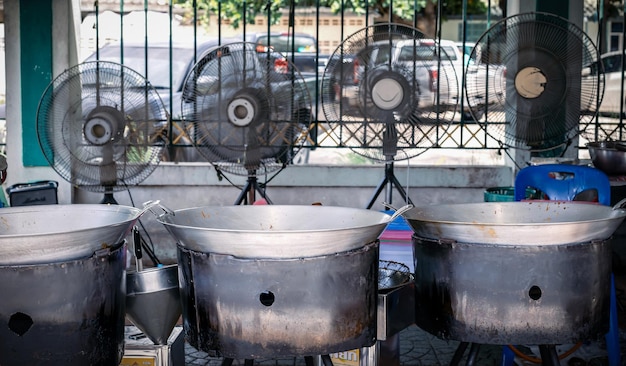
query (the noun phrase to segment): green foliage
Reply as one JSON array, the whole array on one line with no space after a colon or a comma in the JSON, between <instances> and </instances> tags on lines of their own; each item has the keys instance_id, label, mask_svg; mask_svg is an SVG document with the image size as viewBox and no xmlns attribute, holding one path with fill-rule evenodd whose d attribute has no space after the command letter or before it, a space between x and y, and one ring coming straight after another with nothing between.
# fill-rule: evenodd
<instances>
[{"instance_id":1,"label":"green foliage","mask_svg":"<svg viewBox=\"0 0 626 366\"><path fill-rule=\"evenodd\" d=\"M217 0L197 0L196 5L198 12L198 17L201 24L209 26L209 16L212 14L221 14L221 19L228 19L235 30L242 26L244 19L249 24L253 23L256 15L261 14L265 14L269 16L272 24L277 23L281 16L281 10L286 5L287 1L283 0L252 1L240 0L229 0L225 1ZM186 2L187 6L192 5L190 0Z\"/></svg>"},{"instance_id":2,"label":"green foliage","mask_svg":"<svg viewBox=\"0 0 626 366\"><path fill-rule=\"evenodd\" d=\"M343 4L344 8L352 11L358 14L365 14L366 10L366 2L363 0L344 0ZM330 8L331 12L337 13L341 12L342 2L337 0L326 0L321 3L320 6L324 6Z\"/></svg>"},{"instance_id":3,"label":"green foliage","mask_svg":"<svg viewBox=\"0 0 626 366\"><path fill-rule=\"evenodd\" d=\"M622 13L623 7L623 0L605 0L604 5L605 12L604 17L609 18L620 17Z\"/></svg>"},{"instance_id":4,"label":"green foliage","mask_svg":"<svg viewBox=\"0 0 626 366\"><path fill-rule=\"evenodd\" d=\"M222 19L228 19L234 28L239 28L244 20L251 25L256 15L265 14L270 18L271 24L277 24L283 12L291 6L291 0L267 0L263 1L253 0L175 0L176 4L181 4L191 10L196 6L199 23L209 26L209 14L221 14ZM411 23L417 13L421 13L428 3L436 3L437 0L293 0L296 7L307 7L314 6L329 7L334 13L339 13L342 7L357 14L364 14L368 8L382 16L387 16L392 9L395 18ZM454 15L461 15L463 11L463 0L442 0L443 14L447 16ZM482 0L467 0L467 15L486 14L487 8Z\"/></svg>"},{"instance_id":5,"label":"green foliage","mask_svg":"<svg viewBox=\"0 0 626 366\"><path fill-rule=\"evenodd\" d=\"M455 15L463 15L463 0L444 0L442 4L443 8L443 13L448 16ZM481 0L467 0L467 15L473 15L486 14L488 9L486 4Z\"/></svg>"}]
</instances>

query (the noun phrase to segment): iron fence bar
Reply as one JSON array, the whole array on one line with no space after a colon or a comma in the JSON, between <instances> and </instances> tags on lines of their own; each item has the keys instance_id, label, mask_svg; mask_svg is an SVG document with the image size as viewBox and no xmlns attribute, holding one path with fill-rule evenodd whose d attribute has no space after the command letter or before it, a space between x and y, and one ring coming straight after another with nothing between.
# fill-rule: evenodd
<instances>
[{"instance_id":1,"label":"iron fence bar","mask_svg":"<svg viewBox=\"0 0 626 366\"><path fill-rule=\"evenodd\" d=\"M472 149L476 143L485 149L499 149L498 144L490 136L492 128L500 123L489 119L489 101L486 100L486 117L483 127L485 132L482 133L475 122L464 120L451 123L450 127L440 125L435 128L435 146L449 147L451 134L455 134L456 146L450 148ZM318 72L315 81L315 91L310 99L314 101L312 126L319 134L309 137L309 143L304 148L338 148L345 147L349 138L348 134L343 133L341 124L329 128L322 118L320 87L322 75ZM593 128L593 135L597 138L602 136L621 140L625 138L624 105L620 102L620 116L610 123L596 119L590 123L589 129ZM200 8L197 0L192 0L194 58L197 62ZM170 19L168 40L170 44L169 63L171 68L174 61L172 51L174 34L173 23L175 11L173 1L170 0L167 5ZM603 14L604 2L599 2L596 9L599 24L598 47L602 49L604 40L603 33L608 20ZM124 55L124 39L123 35L125 26L123 16L126 12L127 4L122 0L119 4L120 57L123 63ZM345 1L341 0L341 6L338 14L341 24L339 35L340 39L345 39L347 27L346 22L348 9ZM435 31L437 41L442 39L443 11L441 2L436 4ZM318 43L321 35L321 0L316 0L314 4L315 8L315 23L313 31ZM469 38L467 0L463 0L462 21L462 41L465 46ZM96 30L95 35L96 55L98 59L101 39L99 16L103 8L95 1ZM222 2L218 2L217 15L218 22L217 33L220 44L224 33L222 20L223 13ZM172 141L177 121L176 116L171 116L172 105L169 105L171 120L169 127L168 139L176 146L176 142ZM371 24L371 2L365 1L364 23L367 28ZM466 91L462 79L461 86L460 99L461 115L466 106ZM492 15L492 0L487 0L486 27L490 27ZM413 0L414 7L412 23L417 29L420 14L417 9L417 1ZM270 6L266 6L267 33L272 30L271 19L273 14ZM316 68L319 72L321 66L320 62L321 48L319 43L316 52ZM397 4L392 1L389 5L389 19L391 20ZM170 86L169 100L173 100L173 79L170 72L169 82ZM626 27L622 26L622 51L626 44ZM622 103L626 95L624 81L622 81L620 96ZM294 35L298 27L293 17L290 21ZM244 20L243 25L245 34L248 13L244 10ZM626 72L626 58L622 57L622 73ZM146 16L145 30L146 34L146 46L149 42ZM143 2L145 13L149 12L147 0ZM622 13L622 24L626 23L626 19ZM465 67L461 74L465 80ZM295 46L292 39L292 52ZM342 54L345 50L339 49ZM149 57L146 50L146 59ZM486 82L491 84L491 79Z\"/></svg>"}]
</instances>

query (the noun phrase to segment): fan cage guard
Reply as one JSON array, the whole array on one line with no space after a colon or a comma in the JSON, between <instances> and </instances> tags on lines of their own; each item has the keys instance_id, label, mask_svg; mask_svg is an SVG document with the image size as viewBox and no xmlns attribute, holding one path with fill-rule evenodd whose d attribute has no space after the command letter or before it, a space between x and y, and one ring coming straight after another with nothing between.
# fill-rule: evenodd
<instances>
[{"instance_id":1,"label":"fan cage guard","mask_svg":"<svg viewBox=\"0 0 626 366\"><path fill-rule=\"evenodd\" d=\"M158 164L166 141L164 134L167 130L168 116L160 96L147 80L137 72L121 64L102 61L92 61L79 64L64 71L49 84L40 100L37 113L37 135L42 152L48 162L59 175L72 184L82 189L95 192L112 192L126 189L141 182L152 173Z\"/></svg>"},{"instance_id":2,"label":"fan cage guard","mask_svg":"<svg viewBox=\"0 0 626 366\"><path fill-rule=\"evenodd\" d=\"M423 33L417 29L406 25L393 23L379 23L364 28L352 34L341 43L330 57L321 82L321 101L326 120L342 147L348 147L358 154L374 161L404 160L412 158L437 145L438 138L453 120L457 110L460 90L451 54L434 39L425 37Z\"/></svg>"},{"instance_id":3,"label":"fan cage guard","mask_svg":"<svg viewBox=\"0 0 626 366\"><path fill-rule=\"evenodd\" d=\"M245 176L254 176L280 170L289 164L305 143L312 120L310 96L305 80L286 56L269 48L263 52L258 52L255 44L248 42L234 42L216 47L203 55L188 75L183 86L182 111L183 122L199 154L222 171ZM279 60L282 67L287 66L287 73L274 70L273 60Z\"/></svg>"},{"instance_id":4,"label":"fan cage guard","mask_svg":"<svg viewBox=\"0 0 626 366\"><path fill-rule=\"evenodd\" d=\"M581 70L597 63L599 57L597 49L591 39L579 28L565 19L549 13L532 12L519 14L502 19L487 30L475 44L469 59L481 60L477 65L467 65L465 86L469 109L474 119L484 128L485 132L504 146L535 151L550 150L566 144L588 127L595 120L604 89L604 80L601 74L583 78Z\"/></svg>"}]
</instances>

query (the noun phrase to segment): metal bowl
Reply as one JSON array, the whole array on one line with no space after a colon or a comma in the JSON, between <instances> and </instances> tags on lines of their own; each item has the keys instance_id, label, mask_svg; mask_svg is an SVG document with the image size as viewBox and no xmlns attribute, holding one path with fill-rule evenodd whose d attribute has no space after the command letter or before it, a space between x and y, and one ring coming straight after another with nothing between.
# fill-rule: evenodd
<instances>
[{"instance_id":1,"label":"metal bowl","mask_svg":"<svg viewBox=\"0 0 626 366\"><path fill-rule=\"evenodd\" d=\"M161 215L157 218L183 247L197 252L226 254L242 258L297 258L324 255L357 249L377 239L394 216L385 213L364 209L326 206L270 205L247 205L245 206L210 206L178 210Z\"/></svg>"},{"instance_id":2,"label":"metal bowl","mask_svg":"<svg viewBox=\"0 0 626 366\"><path fill-rule=\"evenodd\" d=\"M626 175L626 141L604 141L600 142L589 142L587 145L593 165L598 169L609 175Z\"/></svg>"},{"instance_id":3,"label":"metal bowl","mask_svg":"<svg viewBox=\"0 0 626 366\"><path fill-rule=\"evenodd\" d=\"M89 257L100 249L114 247L122 242L142 212L139 208L116 205L94 204L72 204L70 205L41 205L1 208L0 213L0 265L35 264L42 264Z\"/></svg>"}]
</instances>

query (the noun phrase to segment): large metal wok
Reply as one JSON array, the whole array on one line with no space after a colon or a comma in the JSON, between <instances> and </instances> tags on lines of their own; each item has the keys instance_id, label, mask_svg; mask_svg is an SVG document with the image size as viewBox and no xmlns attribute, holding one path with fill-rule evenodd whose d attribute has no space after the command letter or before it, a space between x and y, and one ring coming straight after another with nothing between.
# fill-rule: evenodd
<instances>
[{"instance_id":1,"label":"large metal wok","mask_svg":"<svg viewBox=\"0 0 626 366\"><path fill-rule=\"evenodd\" d=\"M389 223L409 207L401 208L393 215L365 209L325 206L283 205L210 206L178 210L162 214L157 218L176 239L182 247L199 252L231 255L241 258L297 258L317 256L357 249L377 239Z\"/></svg>"},{"instance_id":2,"label":"large metal wok","mask_svg":"<svg viewBox=\"0 0 626 366\"><path fill-rule=\"evenodd\" d=\"M45 205L12 207L0 209L0 265L41 264L91 257L97 250L116 246L120 244L141 214L145 211L137 208L118 205L90 204L73 204L69 205Z\"/></svg>"},{"instance_id":3,"label":"large metal wok","mask_svg":"<svg viewBox=\"0 0 626 366\"><path fill-rule=\"evenodd\" d=\"M216 351L224 357L238 359L328 354L373 345L376 338L376 297L379 244L378 238L385 228L402 210L398 210L394 215L363 209L326 206L267 205L263 206L240 206L200 207L167 212L157 217L178 241L179 276L186 339L192 346L208 352Z\"/></svg>"},{"instance_id":4,"label":"large metal wok","mask_svg":"<svg viewBox=\"0 0 626 366\"><path fill-rule=\"evenodd\" d=\"M454 240L458 242L507 245L552 245L587 242L594 240L603 240L609 238L626 217L626 210L621 208L623 201L612 207L588 203L566 201L525 201L521 202L492 202L436 205L413 208L402 214L417 235L422 238Z\"/></svg>"}]
</instances>

